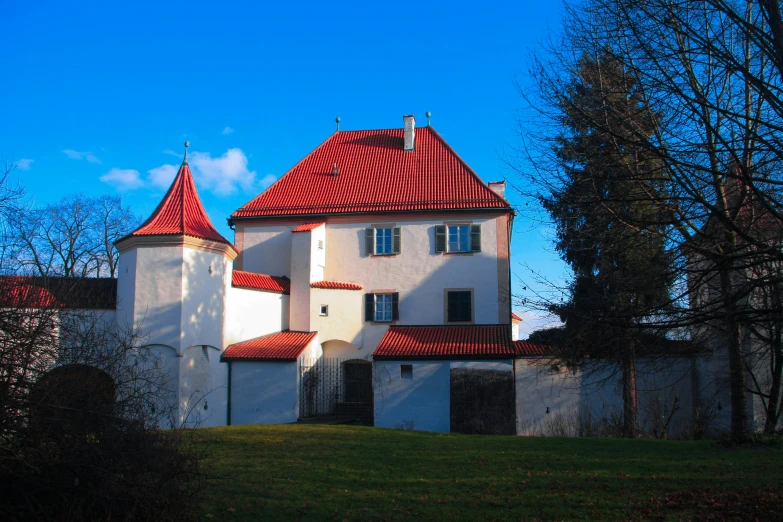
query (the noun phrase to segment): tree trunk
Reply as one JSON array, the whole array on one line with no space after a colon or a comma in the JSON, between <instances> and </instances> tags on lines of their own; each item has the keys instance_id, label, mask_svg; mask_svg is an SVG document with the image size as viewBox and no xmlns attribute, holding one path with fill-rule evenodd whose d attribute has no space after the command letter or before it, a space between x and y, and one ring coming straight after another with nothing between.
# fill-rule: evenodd
<instances>
[{"instance_id":1,"label":"tree trunk","mask_svg":"<svg viewBox=\"0 0 783 522\"><path fill-rule=\"evenodd\" d=\"M720 276L721 288L725 313L725 324L727 331L727 341L731 403L731 439L737 442L744 442L748 440L749 436L747 417L746 380L744 358L742 351L741 330L737 316L736 303L733 294L733 288L731 279L733 267L720 267Z\"/></svg>"},{"instance_id":2,"label":"tree trunk","mask_svg":"<svg viewBox=\"0 0 783 522\"><path fill-rule=\"evenodd\" d=\"M781 333L779 325L775 325L775 335L773 341L772 352L773 365L772 372L772 380L769 399L767 403L767 408L765 425L764 430L764 434L773 434L777 426L779 411L779 404L781 385L781 379L783 372L783 348L781 345Z\"/></svg>"},{"instance_id":3,"label":"tree trunk","mask_svg":"<svg viewBox=\"0 0 783 522\"><path fill-rule=\"evenodd\" d=\"M637 396L636 367L635 348L630 340L623 349L622 364L623 409L623 435L628 438L637 438L637 415L638 409Z\"/></svg>"}]
</instances>

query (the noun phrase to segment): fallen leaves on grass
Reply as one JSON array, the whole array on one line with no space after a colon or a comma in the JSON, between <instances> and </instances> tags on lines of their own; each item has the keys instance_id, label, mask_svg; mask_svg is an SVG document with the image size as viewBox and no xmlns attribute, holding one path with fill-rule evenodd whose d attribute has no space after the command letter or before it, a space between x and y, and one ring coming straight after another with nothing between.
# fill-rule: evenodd
<instances>
[{"instance_id":1,"label":"fallen leaves on grass","mask_svg":"<svg viewBox=\"0 0 783 522\"><path fill-rule=\"evenodd\" d=\"M690 491L680 491L645 499L632 499L632 503L640 508L652 518L664 518L667 511L688 512L692 520L702 522L722 522L748 520L760 522L773 521L779 521L783 511L783 489L770 487L736 492Z\"/></svg>"}]
</instances>

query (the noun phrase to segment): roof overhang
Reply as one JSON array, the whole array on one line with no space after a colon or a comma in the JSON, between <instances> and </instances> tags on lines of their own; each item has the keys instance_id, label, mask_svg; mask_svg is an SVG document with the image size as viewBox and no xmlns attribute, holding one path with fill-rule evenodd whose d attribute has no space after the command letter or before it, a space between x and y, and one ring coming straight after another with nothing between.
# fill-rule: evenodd
<instances>
[{"instance_id":1,"label":"roof overhang","mask_svg":"<svg viewBox=\"0 0 783 522\"><path fill-rule=\"evenodd\" d=\"M131 235L114 242L115 246L121 254L134 248L155 247L185 247L209 252L218 253L223 255L232 261L238 256L238 253L232 245L216 241L203 239L185 235L157 235L141 236Z\"/></svg>"}]
</instances>

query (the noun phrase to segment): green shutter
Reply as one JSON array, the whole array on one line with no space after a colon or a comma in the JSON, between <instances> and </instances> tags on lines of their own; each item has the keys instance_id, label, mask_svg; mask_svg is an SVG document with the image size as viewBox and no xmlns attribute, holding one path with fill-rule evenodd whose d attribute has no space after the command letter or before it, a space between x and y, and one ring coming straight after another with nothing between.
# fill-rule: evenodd
<instances>
[{"instance_id":1,"label":"green shutter","mask_svg":"<svg viewBox=\"0 0 783 522\"><path fill-rule=\"evenodd\" d=\"M435 227L435 249L436 253L445 252L446 250L446 225L439 225Z\"/></svg>"},{"instance_id":2,"label":"green shutter","mask_svg":"<svg viewBox=\"0 0 783 522\"><path fill-rule=\"evenodd\" d=\"M365 321L374 321L374 293L366 293L365 296Z\"/></svg>"},{"instance_id":3,"label":"green shutter","mask_svg":"<svg viewBox=\"0 0 783 522\"><path fill-rule=\"evenodd\" d=\"M401 254L401 227L394 227L393 230L393 250L392 248L394 254Z\"/></svg>"},{"instance_id":4,"label":"green shutter","mask_svg":"<svg viewBox=\"0 0 783 522\"><path fill-rule=\"evenodd\" d=\"M471 251L476 252L481 252L481 225L474 224L470 226L471 247Z\"/></svg>"},{"instance_id":5,"label":"green shutter","mask_svg":"<svg viewBox=\"0 0 783 522\"><path fill-rule=\"evenodd\" d=\"M370 255L374 254L374 230L375 229L371 228L366 229L365 237L366 255Z\"/></svg>"},{"instance_id":6,"label":"green shutter","mask_svg":"<svg viewBox=\"0 0 783 522\"><path fill-rule=\"evenodd\" d=\"M396 321L399 320L399 293L396 292L392 294L392 321Z\"/></svg>"}]
</instances>

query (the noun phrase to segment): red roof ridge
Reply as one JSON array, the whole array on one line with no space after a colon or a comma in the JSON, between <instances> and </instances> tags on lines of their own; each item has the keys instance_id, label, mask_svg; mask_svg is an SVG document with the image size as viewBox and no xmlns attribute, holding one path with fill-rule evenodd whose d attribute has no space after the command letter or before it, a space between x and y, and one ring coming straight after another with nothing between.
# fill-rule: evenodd
<instances>
[{"instance_id":1,"label":"red roof ridge","mask_svg":"<svg viewBox=\"0 0 783 522\"><path fill-rule=\"evenodd\" d=\"M330 281L320 281L316 282L310 283L310 287L315 288L331 289L346 290L361 290L363 289L362 285L355 283L348 282Z\"/></svg>"},{"instance_id":2,"label":"red roof ridge","mask_svg":"<svg viewBox=\"0 0 783 522\"><path fill-rule=\"evenodd\" d=\"M137 229L120 240L135 236L163 236L182 235L232 245L214 227L205 210L201 201L188 163L186 158L181 165L177 174L167 192L150 217Z\"/></svg>"},{"instance_id":3,"label":"red roof ridge","mask_svg":"<svg viewBox=\"0 0 783 522\"><path fill-rule=\"evenodd\" d=\"M275 276L239 270L232 270L232 287L273 292L286 294L290 293L290 280L283 276Z\"/></svg>"},{"instance_id":4,"label":"red roof ridge","mask_svg":"<svg viewBox=\"0 0 783 522\"><path fill-rule=\"evenodd\" d=\"M336 131L292 167L272 185L233 212L230 219L253 219L277 216L316 216L382 212L460 211L507 211L512 208L505 199L494 192L430 125L419 128L421 132L415 158L397 148L396 140L402 140L403 128ZM404 181L400 188L381 181L388 179L388 175L397 175ZM333 163L347 162L346 168L341 164L339 178L330 175ZM322 190L310 190L316 180Z\"/></svg>"},{"instance_id":5,"label":"red roof ridge","mask_svg":"<svg viewBox=\"0 0 783 522\"><path fill-rule=\"evenodd\" d=\"M373 353L373 359L512 359L517 356L517 352L511 340L510 329L508 325L495 324L463 325L439 325L391 325Z\"/></svg>"}]
</instances>

